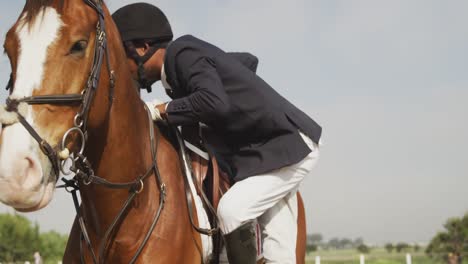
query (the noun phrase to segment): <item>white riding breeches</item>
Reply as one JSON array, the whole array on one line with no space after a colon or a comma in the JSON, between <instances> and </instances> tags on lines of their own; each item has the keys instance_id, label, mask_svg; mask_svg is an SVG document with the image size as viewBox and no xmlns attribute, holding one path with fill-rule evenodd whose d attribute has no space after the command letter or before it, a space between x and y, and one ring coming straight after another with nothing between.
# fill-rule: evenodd
<instances>
[{"instance_id":1,"label":"white riding breeches","mask_svg":"<svg viewBox=\"0 0 468 264\"><path fill-rule=\"evenodd\" d=\"M250 177L234 184L231 188L221 199L218 208L218 215L221 221L220 225L224 234L228 234L236 229L246 222L257 219L262 231L263 247L263 255L267 263L271 263L292 264L296 262L297 218L297 198L296 193L300 184L306 175L310 173L318 161L319 153L319 148L311 139L301 133L301 136L312 151L302 160L298 163L285 167L260 175Z\"/></svg>"}]
</instances>

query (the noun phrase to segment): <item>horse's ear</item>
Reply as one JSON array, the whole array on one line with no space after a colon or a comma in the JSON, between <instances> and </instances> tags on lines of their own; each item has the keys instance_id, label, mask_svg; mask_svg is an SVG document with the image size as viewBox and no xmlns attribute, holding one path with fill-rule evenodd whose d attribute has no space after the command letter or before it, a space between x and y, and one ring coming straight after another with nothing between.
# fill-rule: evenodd
<instances>
[{"instance_id":1,"label":"horse's ear","mask_svg":"<svg viewBox=\"0 0 468 264\"><path fill-rule=\"evenodd\" d=\"M100 5L104 4L104 0L85 0L86 3L86 1L91 3L95 5Z\"/></svg>"},{"instance_id":2,"label":"horse's ear","mask_svg":"<svg viewBox=\"0 0 468 264\"><path fill-rule=\"evenodd\" d=\"M11 72L10 77L8 83L7 82L6 90L10 90L10 92L11 92L13 84L13 75Z\"/></svg>"}]
</instances>

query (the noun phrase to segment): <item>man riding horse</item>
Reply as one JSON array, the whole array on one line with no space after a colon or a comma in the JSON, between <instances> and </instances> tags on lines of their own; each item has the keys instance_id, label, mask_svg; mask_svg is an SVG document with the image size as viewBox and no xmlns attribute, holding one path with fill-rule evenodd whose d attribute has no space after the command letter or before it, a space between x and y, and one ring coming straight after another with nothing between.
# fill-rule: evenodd
<instances>
[{"instance_id":1,"label":"man riding horse","mask_svg":"<svg viewBox=\"0 0 468 264\"><path fill-rule=\"evenodd\" d=\"M267 263L296 263L295 249L297 230L297 202L296 193L305 176L310 173L316 164L319 154L318 144L322 130L318 124L280 95L254 72L259 61L254 56L244 53L229 54L217 47L188 34L172 41L173 35L169 22L163 12L156 7L145 3L127 5L114 13L113 17L119 29L127 54L127 62L140 86L149 90L154 82L161 80L166 92L173 100L168 103L153 106L154 119L164 119L174 126L184 126L202 123L209 127L224 143L206 142L235 184L220 200L218 213L230 264L247 264L256 262L256 243L253 230L253 221L257 220L260 225L264 242L263 253Z\"/></svg>"}]
</instances>

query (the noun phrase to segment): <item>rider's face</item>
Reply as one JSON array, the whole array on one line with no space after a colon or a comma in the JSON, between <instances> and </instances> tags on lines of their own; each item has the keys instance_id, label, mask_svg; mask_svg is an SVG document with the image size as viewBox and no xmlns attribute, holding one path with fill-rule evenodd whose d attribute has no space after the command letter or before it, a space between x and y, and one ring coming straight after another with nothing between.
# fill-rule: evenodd
<instances>
[{"instance_id":1,"label":"rider's face","mask_svg":"<svg viewBox=\"0 0 468 264\"><path fill-rule=\"evenodd\" d=\"M162 63L164 56L165 49L160 49L147 61L146 61L144 65L146 78L153 83L160 80L160 74ZM130 69L133 79L138 80L138 67L135 61L131 57L127 55L127 64L129 65ZM144 56L149 49L149 45L145 44L136 46L136 51L140 56Z\"/></svg>"}]
</instances>

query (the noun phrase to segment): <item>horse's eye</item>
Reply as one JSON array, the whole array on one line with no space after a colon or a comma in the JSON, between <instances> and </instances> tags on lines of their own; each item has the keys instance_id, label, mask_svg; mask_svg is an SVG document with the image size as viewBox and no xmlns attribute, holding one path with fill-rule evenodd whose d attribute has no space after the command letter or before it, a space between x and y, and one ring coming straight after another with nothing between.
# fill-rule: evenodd
<instances>
[{"instance_id":1,"label":"horse's eye","mask_svg":"<svg viewBox=\"0 0 468 264\"><path fill-rule=\"evenodd\" d=\"M88 43L86 40L81 40L75 43L74 43L70 50L70 54L76 54L84 52L86 50Z\"/></svg>"}]
</instances>

